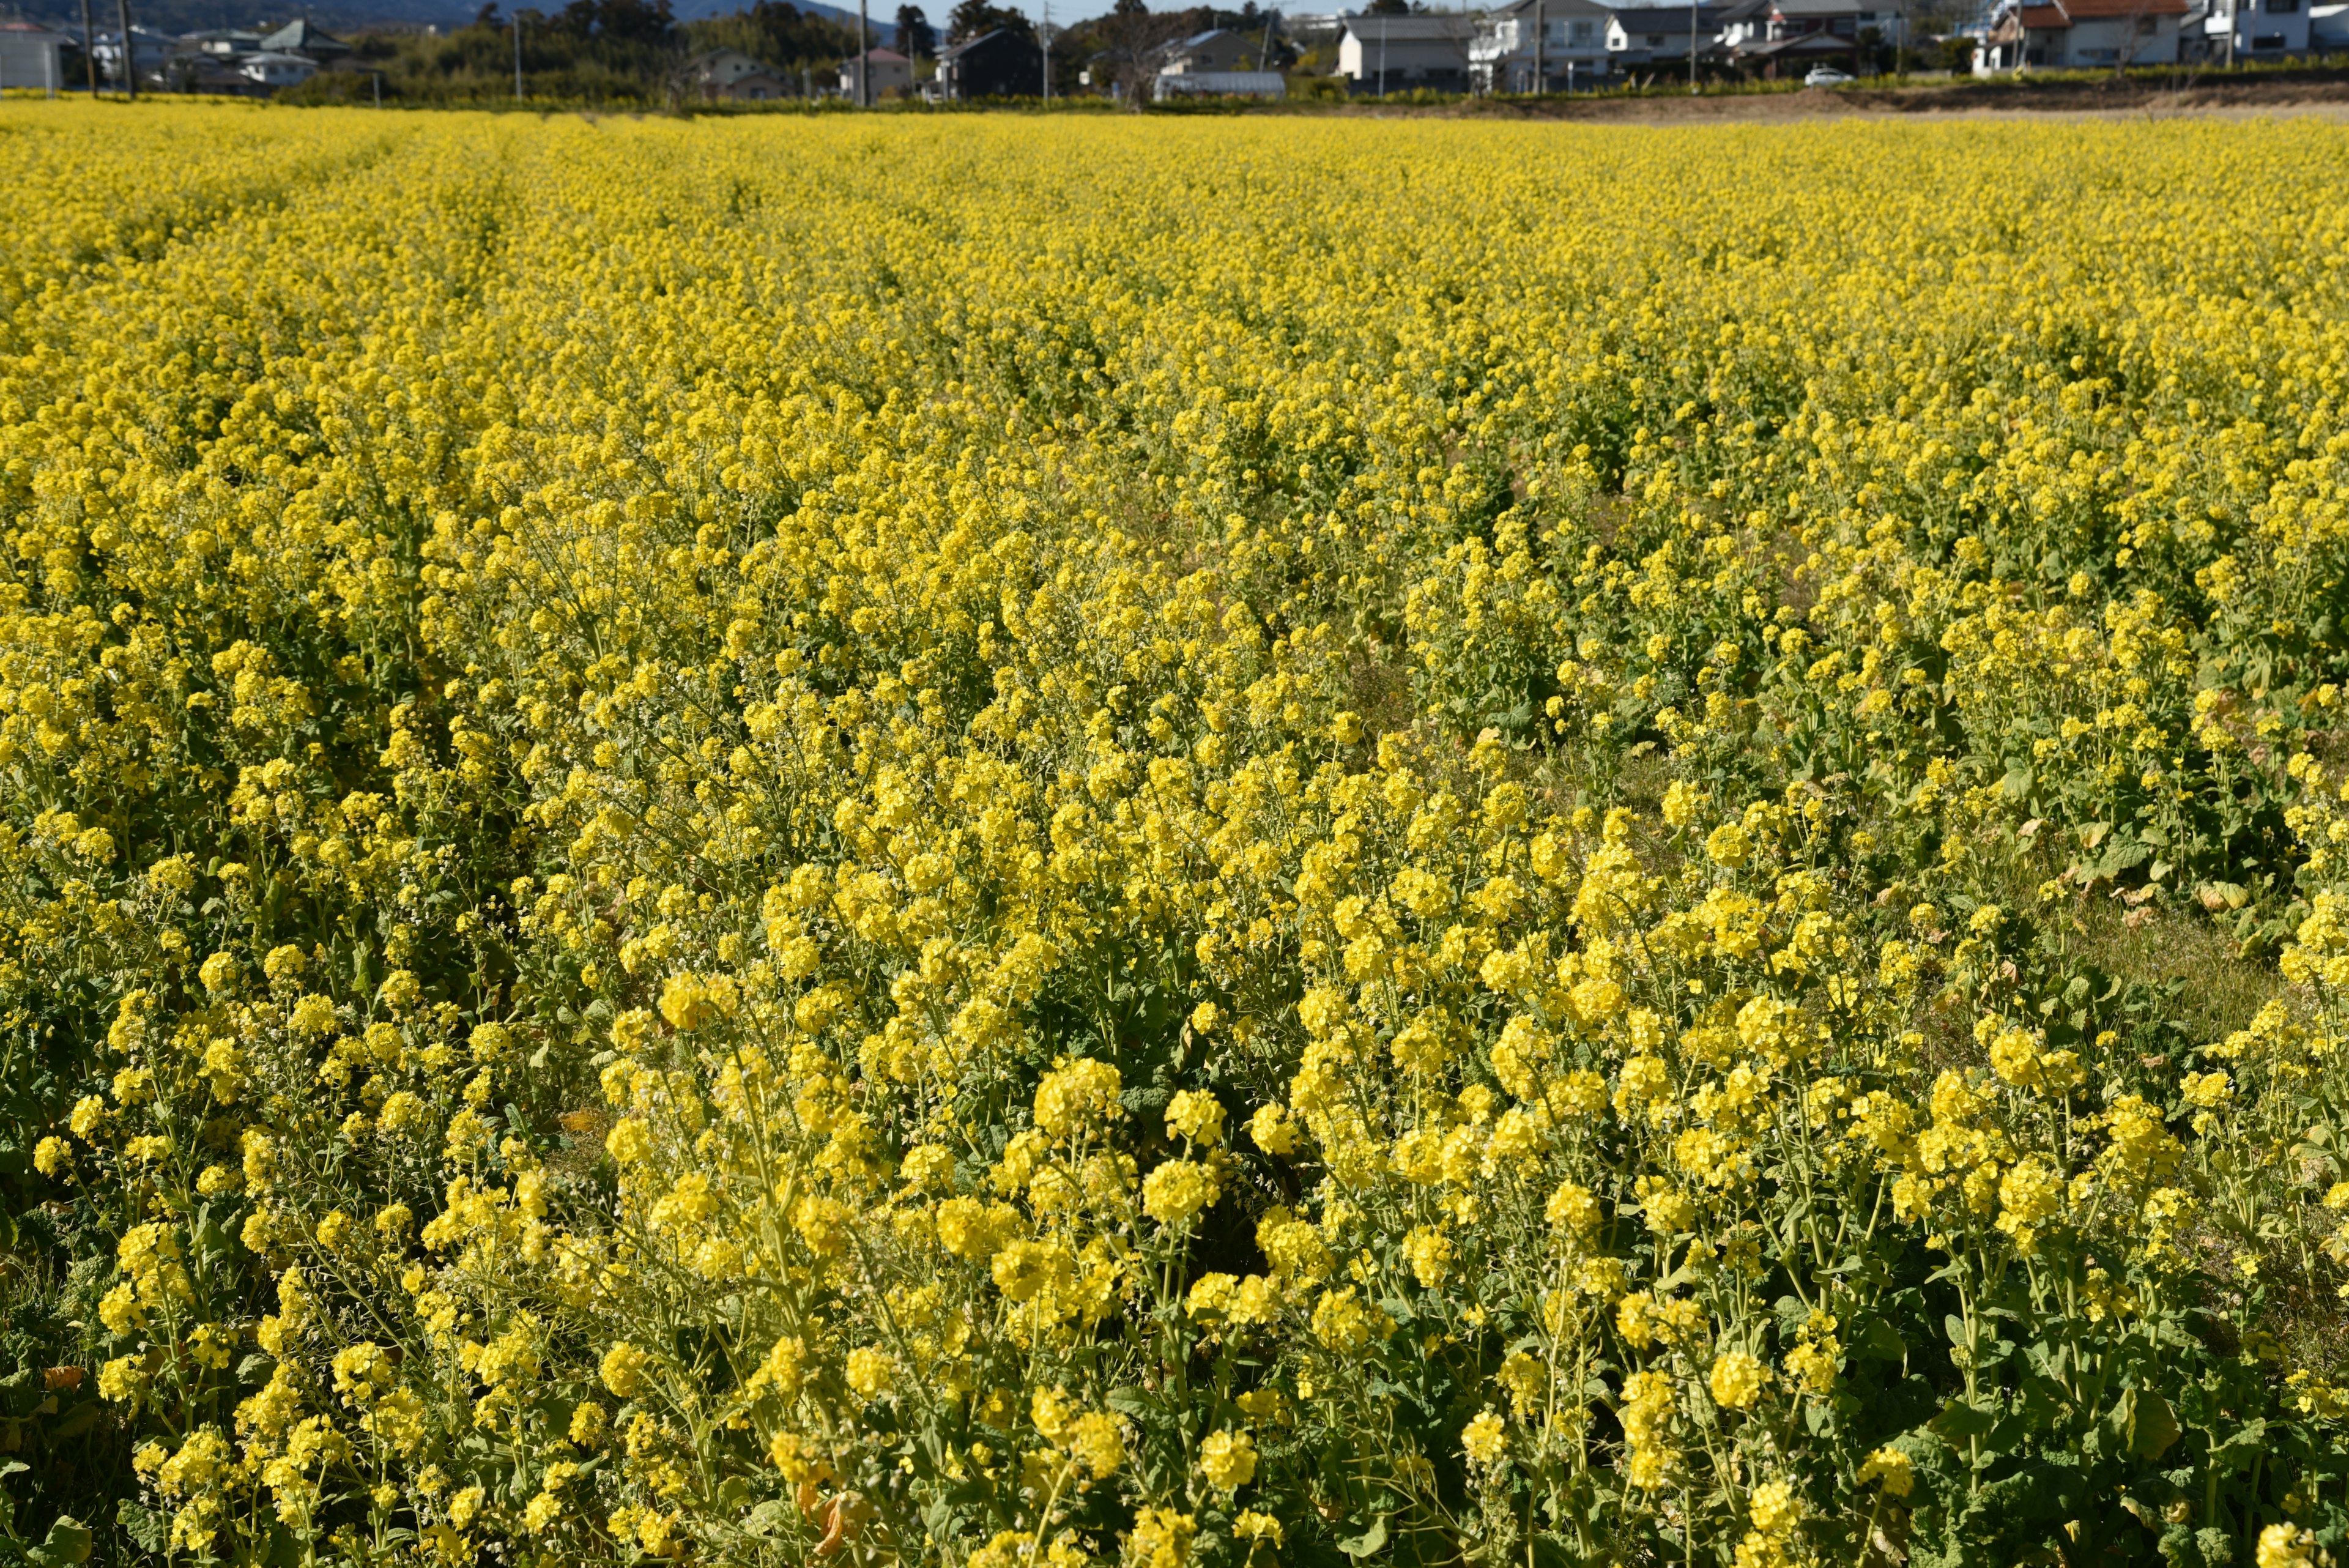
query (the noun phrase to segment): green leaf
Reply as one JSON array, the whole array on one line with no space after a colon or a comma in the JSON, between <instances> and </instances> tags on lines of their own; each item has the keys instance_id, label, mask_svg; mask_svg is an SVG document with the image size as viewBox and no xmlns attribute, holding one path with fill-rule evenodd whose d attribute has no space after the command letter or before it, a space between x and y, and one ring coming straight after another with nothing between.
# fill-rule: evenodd
<instances>
[{"instance_id":1,"label":"green leaf","mask_svg":"<svg viewBox=\"0 0 2349 1568\"><path fill-rule=\"evenodd\" d=\"M137 1544L150 1553L160 1553L168 1543L169 1521L165 1515L126 1499L118 1507L118 1519L125 1532Z\"/></svg>"},{"instance_id":2,"label":"green leaf","mask_svg":"<svg viewBox=\"0 0 2349 1568\"><path fill-rule=\"evenodd\" d=\"M1365 1558L1380 1551L1388 1542L1387 1520L1382 1516L1373 1521L1368 1530L1357 1536L1339 1540L1336 1543L1340 1551L1352 1557Z\"/></svg>"},{"instance_id":3,"label":"green leaf","mask_svg":"<svg viewBox=\"0 0 2349 1568\"><path fill-rule=\"evenodd\" d=\"M2182 1431L2174 1412L2158 1391L2149 1388L2135 1391L2134 1410L2129 1434L2132 1453L2147 1462L2154 1460L2178 1440Z\"/></svg>"},{"instance_id":4,"label":"green leaf","mask_svg":"<svg viewBox=\"0 0 2349 1568\"><path fill-rule=\"evenodd\" d=\"M1991 1431L1997 1423L1996 1413L1970 1406L1960 1398L1953 1399L1928 1425L1928 1429L1953 1448L1962 1446L1971 1438Z\"/></svg>"},{"instance_id":5,"label":"green leaf","mask_svg":"<svg viewBox=\"0 0 2349 1568\"><path fill-rule=\"evenodd\" d=\"M52 1526L41 1545L27 1550L26 1560L41 1568L68 1568L88 1562L91 1554L92 1538L88 1529L69 1516L61 1516Z\"/></svg>"},{"instance_id":6,"label":"green leaf","mask_svg":"<svg viewBox=\"0 0 2349 1568\"><path fill-rule=\"evenodd\" d=\"M1906 1346L1899 1332L1886 1317L1877 1316L1870 1318L1857 1338L1852 1347L1852 1355L1862 1359L1899 1361L1906 1355Z\"/></svg>"}]
</instances>

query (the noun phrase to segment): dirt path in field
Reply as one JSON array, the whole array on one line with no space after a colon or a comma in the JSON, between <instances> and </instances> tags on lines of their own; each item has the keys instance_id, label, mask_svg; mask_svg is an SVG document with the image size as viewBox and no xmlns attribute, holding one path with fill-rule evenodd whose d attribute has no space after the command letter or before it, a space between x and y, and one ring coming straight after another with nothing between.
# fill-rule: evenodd
<instances>
[{"instance_id":1,"label":"dirt path in field","mask_svg":"<svg viewBox=\"0 0 2349 1568\"><path fill-rule=\"evenodd\" d=\"M2252 115L2284 112L2349 116L2349 79L2333 74L2199 82L2182 71L2174 82L2124 81L2037 83L2031 80L1947 83L1897 88L1855 88L1748 94L1547 99L1542 101L1478 100L1436 106L1349 104L1327 111L1344 116L1461 118L1654 124L1798 120L1826 117L2000 117L2044 114L2166 116L2182 114Z\"/></svg>"}]
</instances>

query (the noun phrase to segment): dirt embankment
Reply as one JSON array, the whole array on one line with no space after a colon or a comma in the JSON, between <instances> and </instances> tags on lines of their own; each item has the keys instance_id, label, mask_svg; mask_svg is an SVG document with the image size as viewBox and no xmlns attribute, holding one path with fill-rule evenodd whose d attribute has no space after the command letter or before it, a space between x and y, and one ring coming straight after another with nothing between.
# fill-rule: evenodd
<instances>
[{"instance_id":1,"label":"dirt embankment","mask_svg":"<svg viewBox=\"0 0 2349 1568\"><path fill-rule=\"evenodd\" d=\"M1632 97L1553 98L1539 100L1472 99L1452 104L1418 106L1366 102L1335 107L1331 112L1352 115L1401 115L1610 122L1685 122L1795 119L1838 115L1884 116L2073 113L2261 112L2313 109L2349 113L2349 73L2311 71L2219 78L2182 69L2171 77L2095 81L2013 79L1925 83L1905 88L1807 88L1795 91L1686 95L1665 92Z\"/></svg>"}]
</instances>

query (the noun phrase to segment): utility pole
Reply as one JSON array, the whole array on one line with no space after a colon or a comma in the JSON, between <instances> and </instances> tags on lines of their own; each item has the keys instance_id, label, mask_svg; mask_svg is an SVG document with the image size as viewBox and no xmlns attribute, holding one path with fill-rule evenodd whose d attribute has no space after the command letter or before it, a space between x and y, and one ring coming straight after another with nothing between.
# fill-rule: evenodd
<instances>
[{"instance_id":1,"label":"utility pole","mask_svg":"<svg viewBox=\"0 0 2349 1568\"><path fill-rule=\"evenodd\" d=\"M118 17L121 38L121 56L123 75L127 100L136 102L136 68L128 0L117 0Z\"/></svg>"},{"instance_id":2,"label":"utility pole","mask_svg":"<svg viewBox=\"0 0 2349 1568\"><path fill-rule=\"evenodd\" d=\"M518 7L513 20L514 55L514 94L517 104L524 100L524 93L522 39L522 17Z\"/></svg>"},{"instance_id":3,"label":"utility pole","mask_svg":"<svg viewBox=\"0 0 2349 1568\"><path fill-rule=\"evenodd\" d=\"M381 71L374 71L371 75L375 108L380 109L382 101L381 95Z\"/></svg>"},{"instance_id":4,"label":"utility pole","mask_svg":"<svg viewBox=\"0 0 2349 1568\"><path fill-rule=\"evenodd\" d=\"M1050 0L1044 0L1042 7L1042 22L1040 31L1042 63L1042 100L1048 107L1051 99L1050 59L1051 32Z\"/></svg>"},{"instance_id":5,"label":"utility pole","mask_svg":"<svg viewBox=\"0 0 2349 1568\"><path fill-rule=\"evenodd\" d=\"M1385 17L1381 16L1379 45L1377 96L1381 101L1384 96L1385 57L1388 24Z\"/></svg>"},{"instance_id":6,"label":"utility pole","mask_svg":"<svg viewBox=\"0 0 2349 1568\"><path fill-rule=\"evenodd\" d=\"M80 0L83 47L89 89L92 101L96 101L98 96L98 76L94 47L95 41L90 0Z\"/></svg>"},{"instance_id":7,"label":"utility pole","mask_svg":"<svg viewBox=\"0 0 2349 1568\"><path fill-rule=\"evenodd\" d=\"M870 107L871 99L869 77L870 64L870 39L867 0L859 0L860 53L858 67L857 102L860 108Z\"/></svg>"},{"instance_id":8,"label":"utility pole","mask_svg":"<svg viewBox=\"0 0 2349 1568\"><path fill-rule=\"evenodd\" d=\"M1691 32L1689 67L1689 91L1693 96L1699 92L1698 78L1699 0L1691 0L1691 10L1690 14Z\"/></svg>"},{"instance_id":9,"label":"utility pole","mask_svg":"<svg viewBox=\"0 0 2349 1568\"><path fill-rule=\"evenodd\" d=\"M1534 20L1533 91L1537 97L1546 91L1546 67L1545 52L1546 37L1545 0L1535 0Z\"/></svg>"}]
</instances>

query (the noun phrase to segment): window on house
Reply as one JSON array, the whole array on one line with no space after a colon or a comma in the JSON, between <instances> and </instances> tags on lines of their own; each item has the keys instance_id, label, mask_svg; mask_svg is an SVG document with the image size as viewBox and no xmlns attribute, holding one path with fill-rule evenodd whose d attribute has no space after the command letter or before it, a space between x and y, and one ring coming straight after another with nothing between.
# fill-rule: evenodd
<instances>
[{"instance_id":1,"label":"window on house","mask_svg":"<svg viewBox=\"0 0 2349 1568\"><path fill-rule=\"evenodd\" d=\"M1571 24L1571 41L1578 45L1587 45L1592 41L1595 34L1595 26L1592 21L1586 19L1578 19Z\"/></svg>"},{"instance_id":2,"label":"window on house","mask_svg":"<svg viewBox=\"0 0 2349 1568\"><path fill-rule=\"evenodd\" d=\"M2300 0L2269 0L2266 8L2269 13L2278 15L2296 13L2300 8Z\"/></svg>"}]
</instances>

